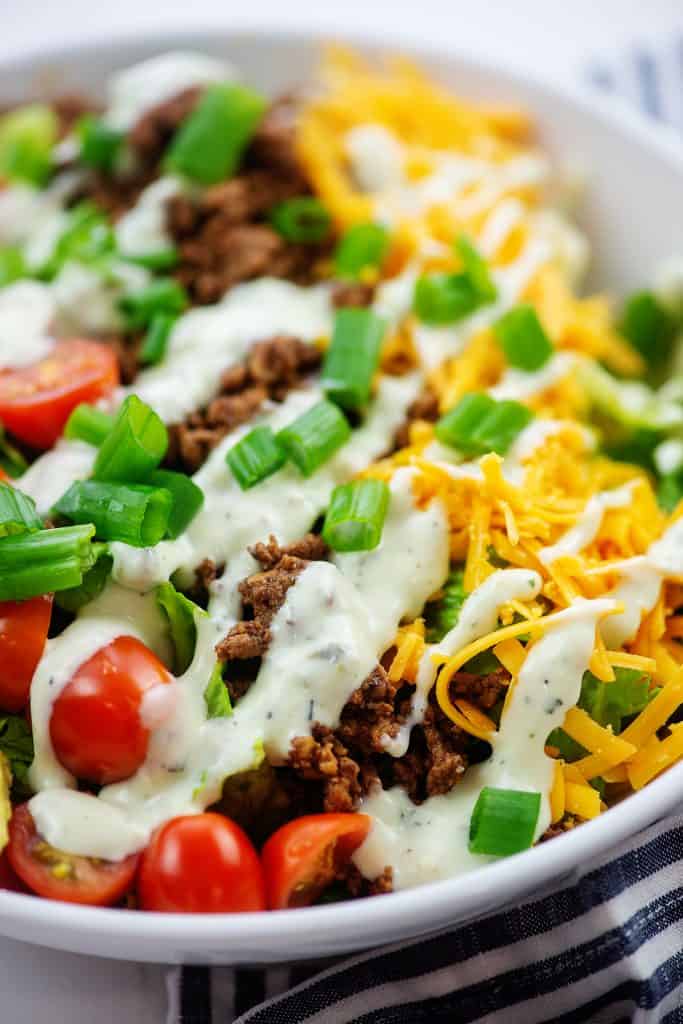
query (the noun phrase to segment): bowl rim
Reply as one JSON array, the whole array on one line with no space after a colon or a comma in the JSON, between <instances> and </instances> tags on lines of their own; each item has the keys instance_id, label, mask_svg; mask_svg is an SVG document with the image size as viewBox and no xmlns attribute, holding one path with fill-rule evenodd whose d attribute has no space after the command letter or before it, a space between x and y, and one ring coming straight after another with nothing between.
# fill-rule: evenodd
<instances>
[{"instance_id":1,"label":"bowl rim","mask_svg":"<svg viewBox=\"0 0 683 1024\"><path fill-rule=\"evenodd\" d=\"M392 893L371 902L372 913L362 917L363 939L358 942L359 901L292 910L236 914L170 914L84 906L57 902L25 894L0 891L0 934L10 925L36 925L36 939L47 929L60 932L60 948L67 948L77 935L79 942L105 934L115 943L140 940L160 945L160 952L168 955L172 948L211 955L242 941L250 951L279 944L283 952L294 935L312 931L316 948L335 941L341 949L367 949L398 934L415 937L445 927L454 916L457 924L492 911L491 892L502 892L501 911L513 898L530 898L530 888L536 889L551 880L580 875L588 857L592 866L611 848L673 810L683 787L683 767L680 763L601 816L547 843L459 876ZM333 35L368 53L401 52L427 62L431 57L466 72L525 89L572 109L588 120L612 125L677 169L683 171L683 143L671 127L653 122L619 99L602 97L584 86L548 82L539 74L481 58L425 38L412 44L394 30L379 39L372 33L240 25L234 32L227 26L211 24L184 30L126 32L22 50L0 61L0 73L23 72L33 61L62 63L82 61L84 53L152 52L175 48L202 48L209 41L268 43L275 46L322 45ZM301 954L291 948L293 959Z\"/></svg>"}]
</instances>

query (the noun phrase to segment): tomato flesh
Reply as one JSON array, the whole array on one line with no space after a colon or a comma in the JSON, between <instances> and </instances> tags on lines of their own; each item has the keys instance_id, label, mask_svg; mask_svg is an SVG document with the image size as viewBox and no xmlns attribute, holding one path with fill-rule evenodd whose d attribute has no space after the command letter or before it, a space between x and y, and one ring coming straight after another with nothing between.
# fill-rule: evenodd
<instances>
[{"instance_id":1,"label":"tomato flesh","mask_svg":"<svg viewBox=\"0 0 683 1024\"><path fill-rule=\"evenodd\" d=\"M52 605L52 595L46 595L19 602L0 602L0 710L15 713L22 711L28 703L31 680L43 652L49 627Z\"/></svg>"},{"instance_id":2,"label":"tomato flesh","mask_svg":"<svg viewBox=\"0 0 683 1024\"><path fill-rule=\"evenodd\" d=\"M335 878L340 868L347 863L352 854L367 836L371 823L368 816L361 814L325 813L306 816L293 820L276 831L266 842L262 851L262 862L265 876L268 905L270 909L284 909L310 905Z\"/></svg>"},{"instance_id":3,"label":"tomato flesh","mask_svg":"<svg viewBox=\"0 0 683 1024\"><path fill-rule=\"evenodd\" d=\"M133 636L121 636L101 649L79 668L55 701L50 722L50 735L56 755L64 767L79 779L102 785L124 780L134 774L146 759L150 732L142 716L143 699L153 688L170 684L172 677L153 652Z\"/></svg>"},{"instance_id":4,"label":"tomato flesh","mask_svg":"<svg viewBox=\"0 0 683 1024\"><path fill-rule=\"evenodd\" d=\"M145 910L187 913L208 913L261 911L266 908L263 874L257 852L246 835L235 823L219 814L209 812L201 814L175 818L163 825L155 834L142 856L138 878L138 892L140 904Z\"/></svg>"},{"instance_id":5,"label":"tomato flesh","mask_svg":"<svg viewBox=\"0 0 683 1024\"><path fill-rule=\"evenodd\" d=\"M131 888L140 855L132 855L119 862L111 862L63 853L47 844L38 833L27 803L15 808L9 826L9 842L7 853L11 867L30 890L45 898L73 903L106 906L116 903Z\"/></svg>"},{"instance_id":6,"label":"tomato flesh","mask_svg":"<svg viewBox=\"0 0 683 1024\"><path fill-rule=\"evenodd\" d=\"M12 867L9 860L7 850L4 850L0 857L0 890L25 893L29 891Z\"/></svg>"},{"instance_id":7,"label":"tomato flesh","mask_svg":"<svg viewBox=\"0 0 683 1024\"><path fill-rule=\"evenodd\" d=\"M71 412L80 403L93 403L110 393L119 383L118 363L113 349L103 343L79 339L58 342L45 359L25 367L0 370L0 420L10 432L30 445L42 449L51 447L60 436Z\"/></svg>"}]
</instances>

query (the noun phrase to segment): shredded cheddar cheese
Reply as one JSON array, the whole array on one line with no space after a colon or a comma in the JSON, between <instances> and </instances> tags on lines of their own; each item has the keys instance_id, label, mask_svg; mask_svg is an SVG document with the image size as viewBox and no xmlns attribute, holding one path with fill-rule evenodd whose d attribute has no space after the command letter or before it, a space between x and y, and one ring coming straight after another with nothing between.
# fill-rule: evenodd
<instances>
[{"instance_id":1,"label":"shredded cheddar cheese","mask_svg":"<svg viewBox=\"0 0 683 1024\"><path fill-rule=\"evenodd\" d=\"M454 674L489 649L509 676L501 715L509 710L526 658L537 639L577 601L599 599L619 586L625 574L644 562L649 548L683 510L668 518L660 509L650 477L641 468L597 454L601 434L586 425L591 409L580 371L595 361L621 376L643 377L644 358L619 334L611 301L604 295L578 296L569 259L548 240L548 221L541 197L548 170L533 141L533 127L524 112L471 105L451 95L405 60L373 68L357 55L337 47L329 52L323 70L324 88L305 105L299 125L299 156L311 182L341 229L371 219L387 225L392 241L379 283L427 273L459 273L464 268L452 242L463 233L479 248L495 280L533 253L539 254L513 301L531 303L558 357L559 373L524 392L521 401L550 426L538 444L466 460L466 472L459 472L436 455L434 425L418 418L409 425L409 445L362 472L388 481L398 467L412 466L414 499L421 508L438 499L447 512L451 561L463 565L465 594L472 594L502 566L532 571L541 577L541 593L530 600L510 600L499 607L497 628L448 656L431 656L421 621L400 627L387 671L390 681L414 683L421 660L433 657L436 701L451 721L473 737L492 739L496 723L473 702L450 692ZM557 758L549 800L554 824L567 815L587 820L606 808L590 780L600 778L609 786L637 789L683 755L683 730L660 731L683 701L683 585L663 579L659 592L622 645L609 640L611 632L599 621L588 669L605 687L616 686L624 669L644 674L661 690L618 736L577 707L567 711L563 730L589 753L571 765L559 760L560 750L546 746L546 756ZM496 338L494 318L454 324L452 347L425 374L442 415L471 392L491 392L509 379L510 366ZM382 372L402 374L420 366L423 327L410 309L390 329L381 354ZM584 542L551 561L543 554L584 521L592 497L630 482L630 501L606 508ZM389 166L383 179L370 159L371 188L361 143L370 130Z\"/></svg>"}]
</instances>

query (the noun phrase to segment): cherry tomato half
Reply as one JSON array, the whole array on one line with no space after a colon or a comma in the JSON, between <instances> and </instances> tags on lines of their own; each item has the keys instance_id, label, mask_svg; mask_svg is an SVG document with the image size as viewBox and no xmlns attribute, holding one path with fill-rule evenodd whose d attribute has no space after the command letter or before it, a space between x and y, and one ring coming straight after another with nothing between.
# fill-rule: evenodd
<instances>
[{"instance_id":1,"label":"cherry tomato half","mask_svg":"<svg viewBox=\"0 0 683 1024\"><path fill-rule=\"evenodd\" d=\"M28 703L31 680L44 649L51 617L52 595L46 595L19 602L0 602L0 710L15 713L24 709Z\"/></svg>"},{"instance_id":2,"label":"cherry tomato half","mask_svg":"<svg viewBox=\"0 0 683 1024\"><path fill-rule=\"evenodd\" d=\"M118 364L113 349L103 343L76 339L58 342L48 356L37 363L21 368L0 370L0 419L9 431L30 445L43 449L51 447L59 437L72 410L80 403L92 403L111 392L119 382Z\"/></svg>"},{"instance_id":3,"label":"cherry tomato half","mask_svg":"<svg viewBox=\"0 0 683 1024\"><path fill-rule=\"evenodd\" d=\"M310 905L335 877L340 867L345 864L367 836L370 826L369 816L361 814L326 813L301 817L289 822L274 833L266 842L262 851L262 861L265 877L269 909L284 909Z\"/></svg>"},{"instance_id":4,"label":"cherry tomato half","mask_svg":"<svg viewBox=\"0 0 683 1024\"><path fill-rule=\"evenodd\" d=\"M219 814L209 813L178 817L164 824L155 834L142 856L138 878L138 893L141 906L146 910L188 913L211 913L260 911L266 909L263 876L257 852L246 835L235 823Z\"/></svg>"},{"instance_id":5,"label":"cherry tomato half","mask_svg":"<svg viewBox=\"0 0 683 1024\"><path fill-rule=\"evenodd\" d=\"M9 861L7 850L4 850L0 857L0 890L25 893L29 891L22 881L14 871Z\"/></svg>"},{"instance_id":6,"label":"cherry tomato half","mask_svg":"<svg viewBox=\"0 0 683 1024\"><path fill-rule=\"evenodd\" d=\"M73 903L107 906L117 902L131 886L139 858L136 854L117 862L111 862L63 853L47 844L38 833L27 804L16 807L9 824L9 844L7 851L11 866L22 881L34 892L46 898Z\"/></svg>"},{"instance_id":7,"label":"cherry tomato half","mask_svg":"<svg viewBox=\"0 0 683 1024\"><path fill-rule=\"evenodd\" d=\"M173 678L153 652L135 638L122 635L101 649L79 668L55 701L50 722L50 735L56 755L64 767L79 779L103 785L123 780L133 775L146 759L150 732L141 715L143 698L152 688L170 683Z\"/></svg>"}]
</instances>

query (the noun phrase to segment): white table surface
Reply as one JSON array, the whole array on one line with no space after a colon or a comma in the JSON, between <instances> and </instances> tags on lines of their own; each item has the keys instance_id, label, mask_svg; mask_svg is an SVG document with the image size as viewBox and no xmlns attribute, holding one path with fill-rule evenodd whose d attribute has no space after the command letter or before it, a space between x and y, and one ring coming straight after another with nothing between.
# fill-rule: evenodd
<instances>
[{"instance_id":1,"label":"white table surface","mask_svg":"<svg viewBox=\"0 0 683 1024\"><path fill-rule=\"evenodd\" d=\"M191 21L186 0L166 0L142 4L137 0L116 0L116 4L94 0L0 0L2 56L34 51L37 47L152 29L219 26L236 28L278 26L297 28L313 24L333 36L336 30L369 31L386 41L436 39L463 52L486 56L516 67L530 68L555 80L575 79L592 56L610 57L624 51L633 40L659 39L673 30L683 30L683 4L678 0L576 0L567 6L540 0L412 0L347 0L314 4L309 0L251 0L247 6L228 0L193 0ZM166 1019L166 972L163 967L108 961L49 951L0 939L0 1019L3 1024L27 1024L34 1021L55 1024L156 1024Z\"/></svg>"}]
</instances>

